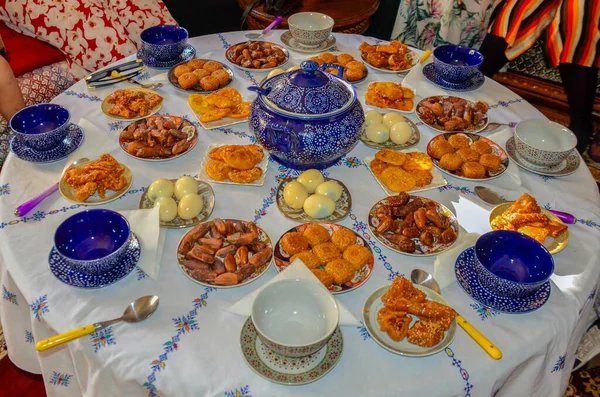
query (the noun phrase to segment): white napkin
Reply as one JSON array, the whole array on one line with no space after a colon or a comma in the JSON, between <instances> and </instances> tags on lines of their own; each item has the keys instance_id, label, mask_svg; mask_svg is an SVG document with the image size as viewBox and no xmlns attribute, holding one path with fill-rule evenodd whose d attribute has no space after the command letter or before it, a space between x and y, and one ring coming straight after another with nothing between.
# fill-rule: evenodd
<instances>
[{"instance_id":1,"label":"white napkin","mask_svg":"<svg viewBox=\"0 0 600 397\"><path fill-rule=\"evenodd\" d=\"M85 157L94 160L104 153L111 153L119 148L118 140L114 135L112 136L89 121L85 118L81 118L78 124L84 131L85 136L82 145L74 152L70 155L66 165L71 164L74 160Z\"/></svg>"},{"instance_id":2,"label":"white napkin","mask_svg":"<svg viewBox=\"0 0 600 397\"><path fill-rule=\"evenodd\" d=\"M467 233L461 237L455 243L452 248L436 256L434 263L434 271L433 276L438 283L441 290L457 281L456 280L455 273L454 271L456 260L461 253L466 249L472 247L480 236L478 233Z\"/></svg>"},{"instance_id":3,"label":"white napkin","mask_svg":"<svg viewBox=\"0 0 600 397\"><path fill-rule=\"evenodd\" d=\"M138 210L127 210L119 211L128 221L132 231L140 241L141 253L138 265L151 279L156 280L159 270L166 233L160 228L158 207L150 209Z\"/></svg>"},{"instance_id":4,"label":"white napkin","mask_svg":"<svg viewBox=\"0 0 600 397\"><path fill-rule=\"evenodd\" d=\"M260 290L266 286L276 281L286 279L301 279L313 282L319 285L322 285L318 278L312 273L300 259L296 259L291 265L274 277L262 287L255 290L225 310L233 313L246 316L250 316L251 314L253 302ZM360 326L360 323L348 309L336 299L339 309L340 318L339 325L344 326Z\"/></svg>"},{"instance_id":5,"label":"white napkin","mask_svg":"<svg viewBox=\"0 0 600 397\"><path fill-rule=\"evenodd\" d=\"M458 201L452 201L454 208L456 212L456 216L459 221L461 227L465 229L469 233L478 233L482 234L490 231L489 217L491 209L495 206L486 203L477 197L478 198L471 198L464 195L458 195Z\"/></svg>"},{"instance_id":6,"label":"white napkin","mask_svg":"<svg viewBox=\"0 0 600 397\"><path fill-rule=\"evenodd\" d=\"M422 71L423 67L433 61L433 56L430 56L424 64L419 63L409 71L402 81L403 86L413 89L420 97L424 98L437 95L449 95L446 91L430 82L423 76Z\"/></svg>"},{"instance_id":7,"label":"white napkin","mask_svg":"<svg viewBox=\"0 0 600 397\"><path fill-rule=\"evenodd\" d=\"M168 81L168 72L164 72L153 76L148 79L144 80L147 82L149 81L152 82L163 82Z\"/></svg>"}]
</instances>

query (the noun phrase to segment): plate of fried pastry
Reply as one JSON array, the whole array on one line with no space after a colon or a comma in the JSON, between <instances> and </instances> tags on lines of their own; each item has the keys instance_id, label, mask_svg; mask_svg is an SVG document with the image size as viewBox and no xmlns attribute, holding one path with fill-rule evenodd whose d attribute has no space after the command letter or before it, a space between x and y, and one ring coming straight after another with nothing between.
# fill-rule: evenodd
<instances>
[{"instance_id":1,"label":"plate of fried pastry","mask_svg":"<svg viewBox=\"0 0 600 397\"><path fill-rule=\"evenodd\" d=\"M234 75L232 69L218 61L195 58L179 64L170 69L168 73L168 80L177 89L188 92L209 93L228 86L232 81Z\"/></svg>"},{"instance_id":2,"label":"plate of fried pastry","mask_svg":"<svg viewBox=\"0 0 600 397\"><path fill-rule=\"evenodd\" d=\"M100 205L114 200L126 193L129 189L133 180L133 176L131 170L126 166L118 162L109 154L102 154L98 159L85 162L67 168L59 183L59 191L64 198L72 202L88 205Z\"/></svg>"},{"instance_id":3,"label":"plate of fried pastry","mask_svg":"<svg viewBox=\"0 0 600 397\"><path fill-rule=\"evenodd\" d=\"M433 96L422 99L417 105L415 111L418 118L424 123L431 128L442 133L451 132L465 132L476 133L485 129L488 124L488 115L489 105L485 102L480 101L474 102L455 96Z\"/></svg>"},{"instance_id":4,"label":"plate of fried pastry","mask_svg":"<svg viewBox=\"0 0 600 397\"><path fill-rule=\"evenodd\" d=\"M401 152L390 149L382 149L372 156L363 159L368 168L388 196L392 196L402 192L415 193L445 186L447 182L437 169L433 168L433 163L430 157L426 154L419 151Z\"/></svg>"},{"instance_id":5,"label":"plate of fried pastry","mask_svg":"<svg viewBox=\"0 0 600 397\"><path fill-rule=\"evenodd\" d=\"M433 163L438 169L459 179L472 180L489 180L499 177L508 169L509 159L503 148L491 140L480 135L467 133L445 133L435 137L427 144L427 153L432 159Z\"/></svg>"},{"instance_id":6,"label":"plate of fried pastry","mask_svg":"<svg viewBox=\"0 0 600 397\"><path fill-rule=\"evenodd\" d=\"M327 288L334 294L344 293L356 289L365 283L371 276L374 264L374 258L371 250L365 239L350 229L337 224L324 222L322 223L308 223L300 225L289 230L282 236L275 246L274 251L274 262L277 270L281 271L294 262L296 258L300 259Z\"/></svg>"},{"instance_id":7,"label":"plate of fried pastry","mask_svg":"<svg viewBox=\"0 0 600 397\"><path fill-rule=\"evenodd\" d=\"M156 113L161 109L164 98L154 91L144 88L129 88L125 89L118 89L104 99L101 104L101 110L107 117L121 121L133 121L150 116Z\"/></svg>"},{"instance_id":8,"label":"plate of fried pastry","mask_svg":"<svg viewBox=\"0 0 600 397\"><path fill-rule=\"evenodd\" d=\"M337 65L341 66L344 71L343 76L338 76L351 83L356 84L365 80L368 75L368 70L362 62L358 61L351 55L347 53L335 52L326 52L310 58L309 59L317 62L320 66L325 63ZM337 68L329 68L324 71L333 74L337 76L338 72Z\"/></svg>"},{"instance_id":9,"label":"plate of fried pastry","mask_svg":"<svg viewBox=\"0 0 600 397\"><path fill-rule=\"evenodd\" d=\"M411 88L403 87L400 83L388 82L373 82L369 84L365 99L366 104L373 107L384 109L393 109L405 113L412 113L415 107L414 102L415 93Z\"/></svg>"},{"instance_id":10,"label":"plate of fried pastry","mask_svg":"<svg viewBox=\"0 0 600 397\"><path fill-rule=\"evenodd\" d=\"M440 352L452 343L455 337L457 325L455 320L457 313L452 309L441 295L426 287L414 284L404 277L396 277L390 285L384 286L374 291L366 300L363 309L363 323L375 342L392 353L412 357L424 357Z\"/></svg>"},{"instance_id":11,"label":"plate of fried pastry","mask_svg":"<svg viewBox=\"0 0 600 397\"><path fill-rule=\"evenodd\" d=\"M216 144L210 144L201 164L199 179L216 183L233 184L241 184L255 186L263 186L269 159L269 154L263 148L256 144L242 145Z\"/></svg>"},{"instance_id":12,"label":"plate of fried pastry","mask_svg":"<svg viewBox=\"0 0 600 397\"><path fill-rule=\"evenodd\" d=\"M404 44L395 40L387 43L376 45L371 45L365 42L362 43L359 48L362 60L375 70L386 73L394 73L407 72L415 66L419 59L418 55Z\"/></svg>"},{"instance_id":13,"label":"plate of fried pastry","mask_svg":"<svg viewBox=\"0 0 600 397\"><path fill-rule=\"evenodd\" d=\"M198 119L203 128L207 130L228 126L248 121L252 102L248 101L244 101L240 93L234 88L226 87L207 95L197 94L191 94L188 98L188 104Z\"/></svg>"},{"instance_id":14,"label":"plate of fried pastry","mask_svg":"<svg viewBox=\"0 0 600 397\"><path fill-rule=\"evenodd\" d=\"M517 231L527 235L535 239L546 247L551 254L557 253L563 250L569 242L569 234L568 227L555 215L546 209L539 206L533 197L525 192L517 201L501 204L492 209L489 219L492 230L508 230Z\"/></svg>"}]
</instances>

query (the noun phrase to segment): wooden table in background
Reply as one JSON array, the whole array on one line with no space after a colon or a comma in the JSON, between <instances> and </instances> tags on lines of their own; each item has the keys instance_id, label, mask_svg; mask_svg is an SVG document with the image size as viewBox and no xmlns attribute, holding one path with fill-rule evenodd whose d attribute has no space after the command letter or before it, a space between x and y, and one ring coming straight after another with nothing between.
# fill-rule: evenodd
<instances>
[{"instance_id":1,"label":"wooden table in background","mask_svg":"<svg viewBox=\"0 0 600 397\"><path fill-rule=\"evenodd\" d=\"M346 33L363 34L369 26L369 19L376 11L379 5L379 0L304 0L303 4L298 7L293 9L289 14L284 16L284 19L280 25L280 28L288 28L287 21L287 17L295 13L312 11L326 14L332 17L335 21L333 31ZM253 29L262 30L267 26L275 19L277 15L272 15L266 12L263 3L253 9L248 16L247 20L248 28ZM238 4L244 10L251 0L238 0Z\"/></svg>"}]
</instances>

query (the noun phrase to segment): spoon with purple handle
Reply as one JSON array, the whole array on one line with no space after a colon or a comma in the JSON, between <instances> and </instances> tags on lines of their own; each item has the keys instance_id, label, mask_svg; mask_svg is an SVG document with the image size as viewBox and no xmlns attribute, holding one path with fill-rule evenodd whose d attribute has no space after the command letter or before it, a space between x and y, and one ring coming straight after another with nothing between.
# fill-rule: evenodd
<instances>
[{"instance_id":1,"label":"spoon with purple handle","mask_svg":"<svg viewBox=\"0 0 600 397\"><path fill-rule=\"evenodd\" d=\"M264 35L277 26L283 20L283 16L279 16L269 25L260 33L247 33L245 36L249 39L253 40L257 40L261 39Z\"/></svg>"},{"instance_id":2,"label":"spoon with purple handle","mask_svg":"<svg viewBox=\"0 0 600 397\"><path fill-rule=\"evenodd\" d=\"M480 186L476 186L474 189L476 194L484 201L490 204L499 205L510 201L504 199L496 192L486 187ZM565 224L573 224L576 222L576 218L572 215L568 213L554 210L547 210L562 220Z\"/></svg>"},{"instance_id":3,"label":"spoon with purple handle","mask_svg":"<svg viewBox=\"0 0 600 397\"><path fill-rule=\"evenodd\" d=\"M38 205L49 196L53 193L59 189L59 183L56 183L46 190L37 196L20 205L15 211L14 214L19 217L27 215L30 211ZM65 170L71 167L90 160L87 158L82 158L72 162ZM64 170L62 175L61 173L61 179L64 172Z\"/></svg>"}]
</instances>

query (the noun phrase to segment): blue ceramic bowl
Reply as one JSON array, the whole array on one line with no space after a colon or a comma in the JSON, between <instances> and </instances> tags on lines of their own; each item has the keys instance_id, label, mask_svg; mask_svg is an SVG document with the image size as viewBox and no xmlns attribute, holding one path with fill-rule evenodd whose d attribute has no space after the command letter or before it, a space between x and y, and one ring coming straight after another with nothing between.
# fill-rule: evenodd
<instances>
[{"instance_id":1,"label":"blue ceramic bowl","mask_svg":"<svg viewBox=\"0 0 600 397\"><path fill-rule=\"evenodd\" d=\"M16 113L10 120L10 128L14 131L24 144L32 149L39 151L46 151L56 148L65 138L68 132L68 128L70 117L70 112L65 108L59 105L53 104L37 104L25 108Z\"/></svg>"},{"instance_id":2,"label":"blue ceramic bowl","mask_svg":"<svg viewBox=\"0 0 600 397\"><path fill-rule=\"evenodd\" d=\"M157 60L165 62L174 60L180 56L186 44L188 36L188 31L184 28L174 25L158 25L147 29L142 32L140 37L144 49L149 56Z\"/></svg>"},{"instance_id":3,"label":"blue ceramic bowl","mask_svg":"<svg viewBox=\"0 0 600 397\"><path fill-rule=\"evenodd\" d=\"M518 232L501 230L487 233L481 236L475 244L475 270L481 283L491 292L503 297L514 298L522 298L532 295L548 281L554 270L554 264L552 256L544 246L531 237Z\"/></svg>"},{"instance_id":4,"label":"blue ceramic bowl","mask_svg":"<svg viewBox=\"0 0 600 397\"><path fill-rule=\"evenodd\" d=\"M89 274L98 274L106 272L121 262L127 250L131 232L129 224L125 217L114 211L103 209L93 209L80 212L66 219L57 229L54 236L54 243L56 250L75 270Z\"/></svg>"},{"instance_id":5,"label":"blue ceramic bowl","mask_svg":"<svg viewBox=\"0 0 600 397\"><path fill-rule=\"evenodd\" d=\"M434 59L434 65L440 74L442 79L452 83L461 83L473 77L477 72L479 67L483 61L483 55L477 51L471 48L453 44L440 46L434 49L433 53Z\"/></svg>"}]
</instances>

